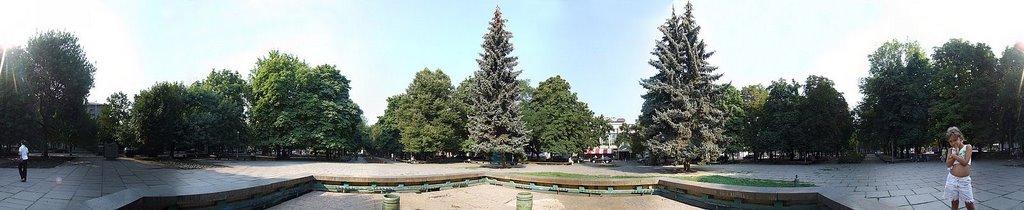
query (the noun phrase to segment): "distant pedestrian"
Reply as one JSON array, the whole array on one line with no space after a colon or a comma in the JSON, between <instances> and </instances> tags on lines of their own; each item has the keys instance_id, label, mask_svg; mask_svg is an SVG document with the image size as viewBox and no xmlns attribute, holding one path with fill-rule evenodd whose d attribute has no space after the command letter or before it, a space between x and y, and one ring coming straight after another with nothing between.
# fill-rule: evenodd
<instances>
[{"instance_id":1,"label":"distant pedestrian","mask_svg":"<svg viewBox=\"0 0 1024 210\"><path fill-rule=\"evenodd\" d=\"M26 145L24 140L22 140L19 149L20 163L19 161L18 168L19 174L21 178L21 182L26 182L27 178L27 165L28 155L29 151Z\"/></svg>"}]
</instances>

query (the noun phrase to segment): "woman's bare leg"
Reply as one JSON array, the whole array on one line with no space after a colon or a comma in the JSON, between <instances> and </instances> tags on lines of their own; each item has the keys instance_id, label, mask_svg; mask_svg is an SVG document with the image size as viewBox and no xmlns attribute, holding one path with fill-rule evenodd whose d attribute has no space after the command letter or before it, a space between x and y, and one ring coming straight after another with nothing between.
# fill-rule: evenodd
<instances>
[{"instance_id":1,"label":"woman's bare leg","mask_svg":"<svg viewBox=\"0 0 1024 210\"><path fill-rule=\"evenodd\" d=\"M969 210L973 210L975 209L974 204L973 202L965 202L966 209Z\"/></svg>"},{"instance_id":2,"label":"woman's bare leg","mask_svg":"<svg viewBox=\"0 0 1024 210\"><path fill-rule=\"evenodd\" d=\"M951 210L957 210L959 207L959 201L957 200L953 200L951 203Z\"/></svg>"}]
</instances>

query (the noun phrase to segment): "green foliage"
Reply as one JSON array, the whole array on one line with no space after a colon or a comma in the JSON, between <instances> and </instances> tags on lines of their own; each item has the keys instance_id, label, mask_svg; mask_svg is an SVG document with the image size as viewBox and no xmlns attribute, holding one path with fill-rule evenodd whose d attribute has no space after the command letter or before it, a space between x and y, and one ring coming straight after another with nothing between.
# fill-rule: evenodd
<instances>
[{"instance_id":1,"label":"green foliage","mask_svg":"<svg viewBox=\"0 0 1024 210\"><path fill-rule=\"evenodd\" d=\"M3 67L0 71L0 144L9 145L16 145L22 140L26 140L30 145L42 145L38 142L40 139L40 128L38 123L38 116L36 112L37 105L34 93L33 83L29 82L28 77L30 62L28 52L21 48L17 48L5 49L3 57Z\"/></svg>"},{"instance_id":2,"label":"green foliage","mask_svg":"<svg viewBox=\"0 0 1024 210\"><path fill-rule=\"evenodd\" d=\"M997 91L1001 73L996 71L997 62L991 50L987 45L980 43L972 43L958 39L952 39L940 47L936 47L932 56L934 63L934 72L931 76L930 83L933 87L935 100L930 109L930 128L929 133L936 139L940 139L946 128L953 126L957 126L968 135L967 139L977 145L986 145L999 138L997 120L1003 108L997 106Z\"/></svg>"},{"instance_id":3,"label":"green foliage","mask_svg":"<svg viewBox=\"0 0 1024 210\"><path fill-rule=\"evenodd\" d=\"M1024 52L1007 46L1002 53L997 64L997 71L1002 73L1001 85L999 93L998 106L1003 114L999 115L999 135L997 141L1005 143L1002 145L1014 145L1009 143L1013 142L1020 143L1024 136L1024 126L1024 122L1021 118L1022 107L1024 107L1024 94L1021 93L1021 76L1024 69Z\"/></svg>"},{"instance_id":4,"label":"green foliage","mask_svg":"<svg viewBox=\"0 0 1024 210\"><path fill-rule=\"evenodd\" d=\"M864 160L864 155L861 154L856 152L847 152L838 158L838 163L842 164L855 163L860 163Z\"/></svg>"},{"instance_id":5,"label":"green foliage","mask_svg":"<svg viewBox=\"0 0 1024 210\"><path fill-rule=\"evenodd\" d=\"M869 56L871 67L868 77L863 79L860 86L865 99L858 106L856 111L860 117L857 123L859 135L864 142L879 148L887 148L898 147L902 148L919 146L928 143L928 123L930 102L932 98L930 90L933 84L929 84L928 78L932 73L932 67L927 58L916 42L901 43L894 40L885 43Z\"/></svg>"},{"instance_id":6,"label":"green foliage","mask_svg":"<svg viewBox=\"0 0 1024 210\"><path fill-rule=\"evenodd\" d=\"M579 101L575 93L571 92L569 83L559 76L555 76L541 82L530 100L524 113L523 118L531 132L532 138L539 143L539 151L548 152L556 154L576 154L599 145L597 140L607 136L607 122L597 116L588 108L586 103Z\"/></svg>"},{"instance_id":7,"label":"green foliage","mask_svg":"<svg viewBox=\"0 0 1024 210\"><path fill-rule=\"evenodd\" d=\"M78 117L74 126L74 130L71 137L67 143L71 146L69 149L79 148L91 151L96 151L99 142L98 135L98 123L96 118L86 112L82 112Z\"/></svg>"},{"instance_id":8,"label":"green foliage","mask_svg":"<svg viewBox=\"0 0 1024 210\"><path fill-rule=\"evenodd\" d=\"M131 111L133 115L132 120L139 138L140 151L150 156L156 156L165 151L172 151L187 138L186 129L188 125L184 117L187 107L187 89L182 83L174 83L162 82L156 84L148 89L142 91L136 96Z\"/></svg>"},{"instance_id":9,"label":"green foliage","mask_svg":"<svg viewBox=\"0 0 1024 210\"><path fill-rule=\"evenodd\" d=\"M373 152L379 155L392 154L402 152L403 147L400 141L401 137L400 131L398 125L398 107L402 106L403 100L403 95L398 95L387 98L387 107L383 115L379 116L377 121L370 129L371 143Z\"/></svg>"},{"instance_id":10,"label":"green foliage","mask_svg":"<svg viewBox=\"0 0 1024 210\"><path fill-rule=\"evenodd\" d=\"M78 38L69 32L55 31L46 31L36 35L29 40L27 49L29 62L28 69L28 80L38 101L38 122L42 127L43 143L73 143L73 136L84 118L81 117L85 111L86 97L93 86L94 76L96 69L88 59L78 42ZM43 147L43 156L48 156L48 148Z\"/></svg>"},{"instance_id":11,"label":"green foliage","mask_svg":"<svg viewBox=\"0 0 1024 210\"><path fill-rule=\"evenodd\" d=\"M294 148L306 148L325 151L329 154L341 151L354 151L355 139L359 134L358 127L361 122L362 110L349 98L350 82L333 65L322 65L311 67L293 55L271 50L268 56L258 59L257 66L253 71L252 81L252 127L259 146L278 148L279 157L287 157L288 151Z\"/></svg>"},{"instance_id":12,"label":"green foliage","mask_svg":"<svg viewBox=\"0 0 1024 210\"><path fill-rule=\"evenodd\" d=\"M414 79L407 89L405 94L398 96L403 102L397 105L397 125L400 132L400 141L404 147L402 151L413 153L427 153L443 151L459 151L463 139L456 135L457 124L461 122L456 101L452 94L454 89L448 76L440 70L432 71L425 69L416 74Z\"/></svg>"},{"instance_id":13,"label":"green foliage","mask_svg":"<svg viewBox=\"0 0 1024 210\"><path fill-rule=\"evenodd\" d=\"M506 19L502 19L500 9L496 9L487 34L484 35L483 52L480 59L477 59L480 69L474 73L473 80L474 85L470 92L470 103L473 109L469 118L470 122L468 130L473 143L470 147L475 153L493 153L498 154L504 167L509 155L522 155L528 140L527 136L529 132L525 127L520 115L520 103L516 103L520 93L516 78L521 72L513 69L517 64L517 57L511 55L513 48L511 43L512 33L504 29Z\"/></svg>"},{"instance_id":14,"label":"green foliage","mask_svg":"<svg viewBox=\"0 0 1024 210\"><path fill-rule=\"evenodd\" d=\"M204 80L196 82L188 88L188 110L185 117L189 124L189 139L193 145L206 151L210 150L221 151L229 147L239 146L247 141L249 133L248 125L246 123L245 107L252 90L247 82L236 72L222 70L220 71L212 71Z\"/></svg>"},{"instance_id":15,"label":"green foliage","mask_svg":"<svg viewBox=\"0 0 1024 210\"><path fill-rule=\"evenodd\" d=\"M623 123L620 128L620 132L615 139L620 143L619 148L624 150L628 150L634 154L644 154L650 150L645 146L645 141L642 137L643 132L642 129L643 127L636 123L628 124L630 123Z\"/></svg>"},{"instance_id":16,"label":"green foliage","mask_svg":"<svg viewBox=\"0 0 1024 210\"><path fill-rule=\"evenodd\" d=\"M803 140L796 149L802 152L838 152L846 146L851 137L853 130L853 120L845 99L842 94L834 88L834 82L827 78L819 76L811 75L806 80L804 84L804 99L799 107L803 116L803 121L800 125L803 131Z\"/></svg>"},{"instance_id":17,"label":"green foliage","mask_svg":"<svg viewBox=\"0 0 1024 210\"><path fill-rule=\"evenodd\" d=\"M235 107L233 103L224 96L213 91L209 86L197 85L188 86L185 98L186 108L183 114L183 119L186 123L185 130L185 138L180 142L194 148L203 151L207 151L212 147L222 146L227 143L234 143L242 133L230 128L238 123L241 119L235 115L241 113L243 107Z\"/></svg>"},{"instance_id":18,"label":"green foliage","mask_svg":"<svg viewBox=\"0 0 1024 210\"><path fill-rule=\"evenodd\" d=\"M122 146L129 147L137 146L137 139L135 136L135 131L131 123L131 116L132 103L128 100L128 96L120 91L111 95L107 99L107 105L101 108L101 113L97 121L99 125L98 137L101 142L115 142Z\"/></svg>"},{"instance_id":19,"label":"green foliage","mask_svg":"<svg viewBox=\"0 0 1024 210\"><path fill-rule=\"evenodd\" d=\"M473 108L471 105L473 96L471 92L474 88L473 78L469 77L460 82L453 92L453 96L454 100L453 105L458 114L458 121L455 125L454 129L457 137L462 140L459 146L460 151L468 152L472 151L472 145L475 143L469 137L469 133L468 128L471 127L470 123L469 116L473 115Z\"/></svg>"},{"instance_id":20,"label":"green foliage","mask_svg":"<svg viewBox=\"0 0 1024 210\"><path fill-rule=\"evenodd\" d=\"M674 11L666 23L659 28L664 36L657 43L652 54L658 57L648 63L658 70L657 74L640 82L647 92L643 97L645 101L639 119L644 131L643 138L657 160L661 157L675 157L677 162L684 163L687 171L691 160L699 158L706 162L721 153L718 144L725 139L723 135L725 119L724 113L719 106L723 90L713 83L722 76L713 72L718 69L705 61L714 53L705 51L705 44L698 36L700 28L693 19L692 5L687 3L685 15L676 15Z\"/></svg>"},{"instance_id":21,"label":"green foliage","mask_svg":"<svg viewBox=\"0 0 1024 210\"><path fill-rule=\"evenodd\" d=\"M737 123L734 121L727 121L726 131L733 130L738 138L732 145L733 148L740 147L745 147L751 149L747 151L757 151L759 148L754 148L755 144L760 140L760 135L761 127L766 126L764 116L766 115L762 109L768 98L768 90L762 85L749 85L744 87L739 91L743 101L741 108L744 112L741 123Z\"/></svg>"},{"instance_id":22,"label":"green foliage","mask_svg":"<svg viewBox=\"0 0 1024 210\"><path fill-rule=\"evenodd\" d=\"M752 147L755 153L761 154L765 152L786 151L793 151L797 143L801 143L804 138L800 124L804 121L803 116L800 110L800 105L804 99L799 92L800 84L793 80L788 82L782 78L773 82L767 89L769 94L762 109L758 133L759 141L755 141ZM775 154L770 154L771 158Z\"/></svg>"},{"instance_id":23,"label":"green foliage","mask_svg":"<svg viewBox=\"0 0 1024 210\"><path fill-rule=\"evenodd\" d=\"M740 91L730 84L725 84L721 86L724 89L722 98L719 102L719 108L725 113L726 117L725 125L723 135L725 135L724 148L726 155L744 150L744 146L741 136L746 123L747 115L746 110L744 110L744 98Z\"/></svg>"}]
</instances>

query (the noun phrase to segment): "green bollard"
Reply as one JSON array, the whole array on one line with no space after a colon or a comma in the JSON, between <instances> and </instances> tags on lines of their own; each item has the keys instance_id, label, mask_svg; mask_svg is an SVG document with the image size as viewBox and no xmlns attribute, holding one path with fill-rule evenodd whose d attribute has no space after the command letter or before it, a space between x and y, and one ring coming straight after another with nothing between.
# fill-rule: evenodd
<instances>
[{"instance_id":1,"label":"green bollard","mask_svg":"<svg viewBox=\"0 0 1024 210\"><path fill-rule=\"evenodd\" d=\"M518 193L516 197L517 197L517 210L532 210L532 200L533 196L532 193L528 192L522 192Z\"/></svg>"},{"instance_id":2,"label":"green bollard","mask_svg":"<svg viewBox=\"0 0 1024 210\"><path fill-rule=\"evenodd\" d=\"M400 197L398 194L394 193L389 193L384 195L384 198L382 208L384 210L399 210L400 208Z\"/></svg>"}]
</instances>

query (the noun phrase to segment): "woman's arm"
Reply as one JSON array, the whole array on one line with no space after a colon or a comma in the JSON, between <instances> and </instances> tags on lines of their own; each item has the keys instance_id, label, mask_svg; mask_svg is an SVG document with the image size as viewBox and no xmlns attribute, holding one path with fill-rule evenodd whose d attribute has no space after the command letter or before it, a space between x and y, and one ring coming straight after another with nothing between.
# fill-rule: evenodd
<instances>
[{"instance_id":1,"label":"woman's arm","mask_svg":"<svg viewBox=\"0 0 1024 210\"><path fill-rule=\"evenodd\" d=\"M971 145L966 145L966 151L965 156L962 157L957 155L954 155L954 157L957 162L958 163L963 166L968 166L969 164L969 160L973 152L973 149Z\"/></svg>"},{"instance_id":2,"label":"woman's arm","mask_svg":"<svg viewBox=\"0 0 1024 210\"><path fill-rule=\"evenodd\" d=\"M953 151L949 150L951 151L947 151L947 157L945 162L947 167L947 168L951 168L953 166L954 162L953 156L955 156L953 152Z\"/></svg>"}]
</instances>

